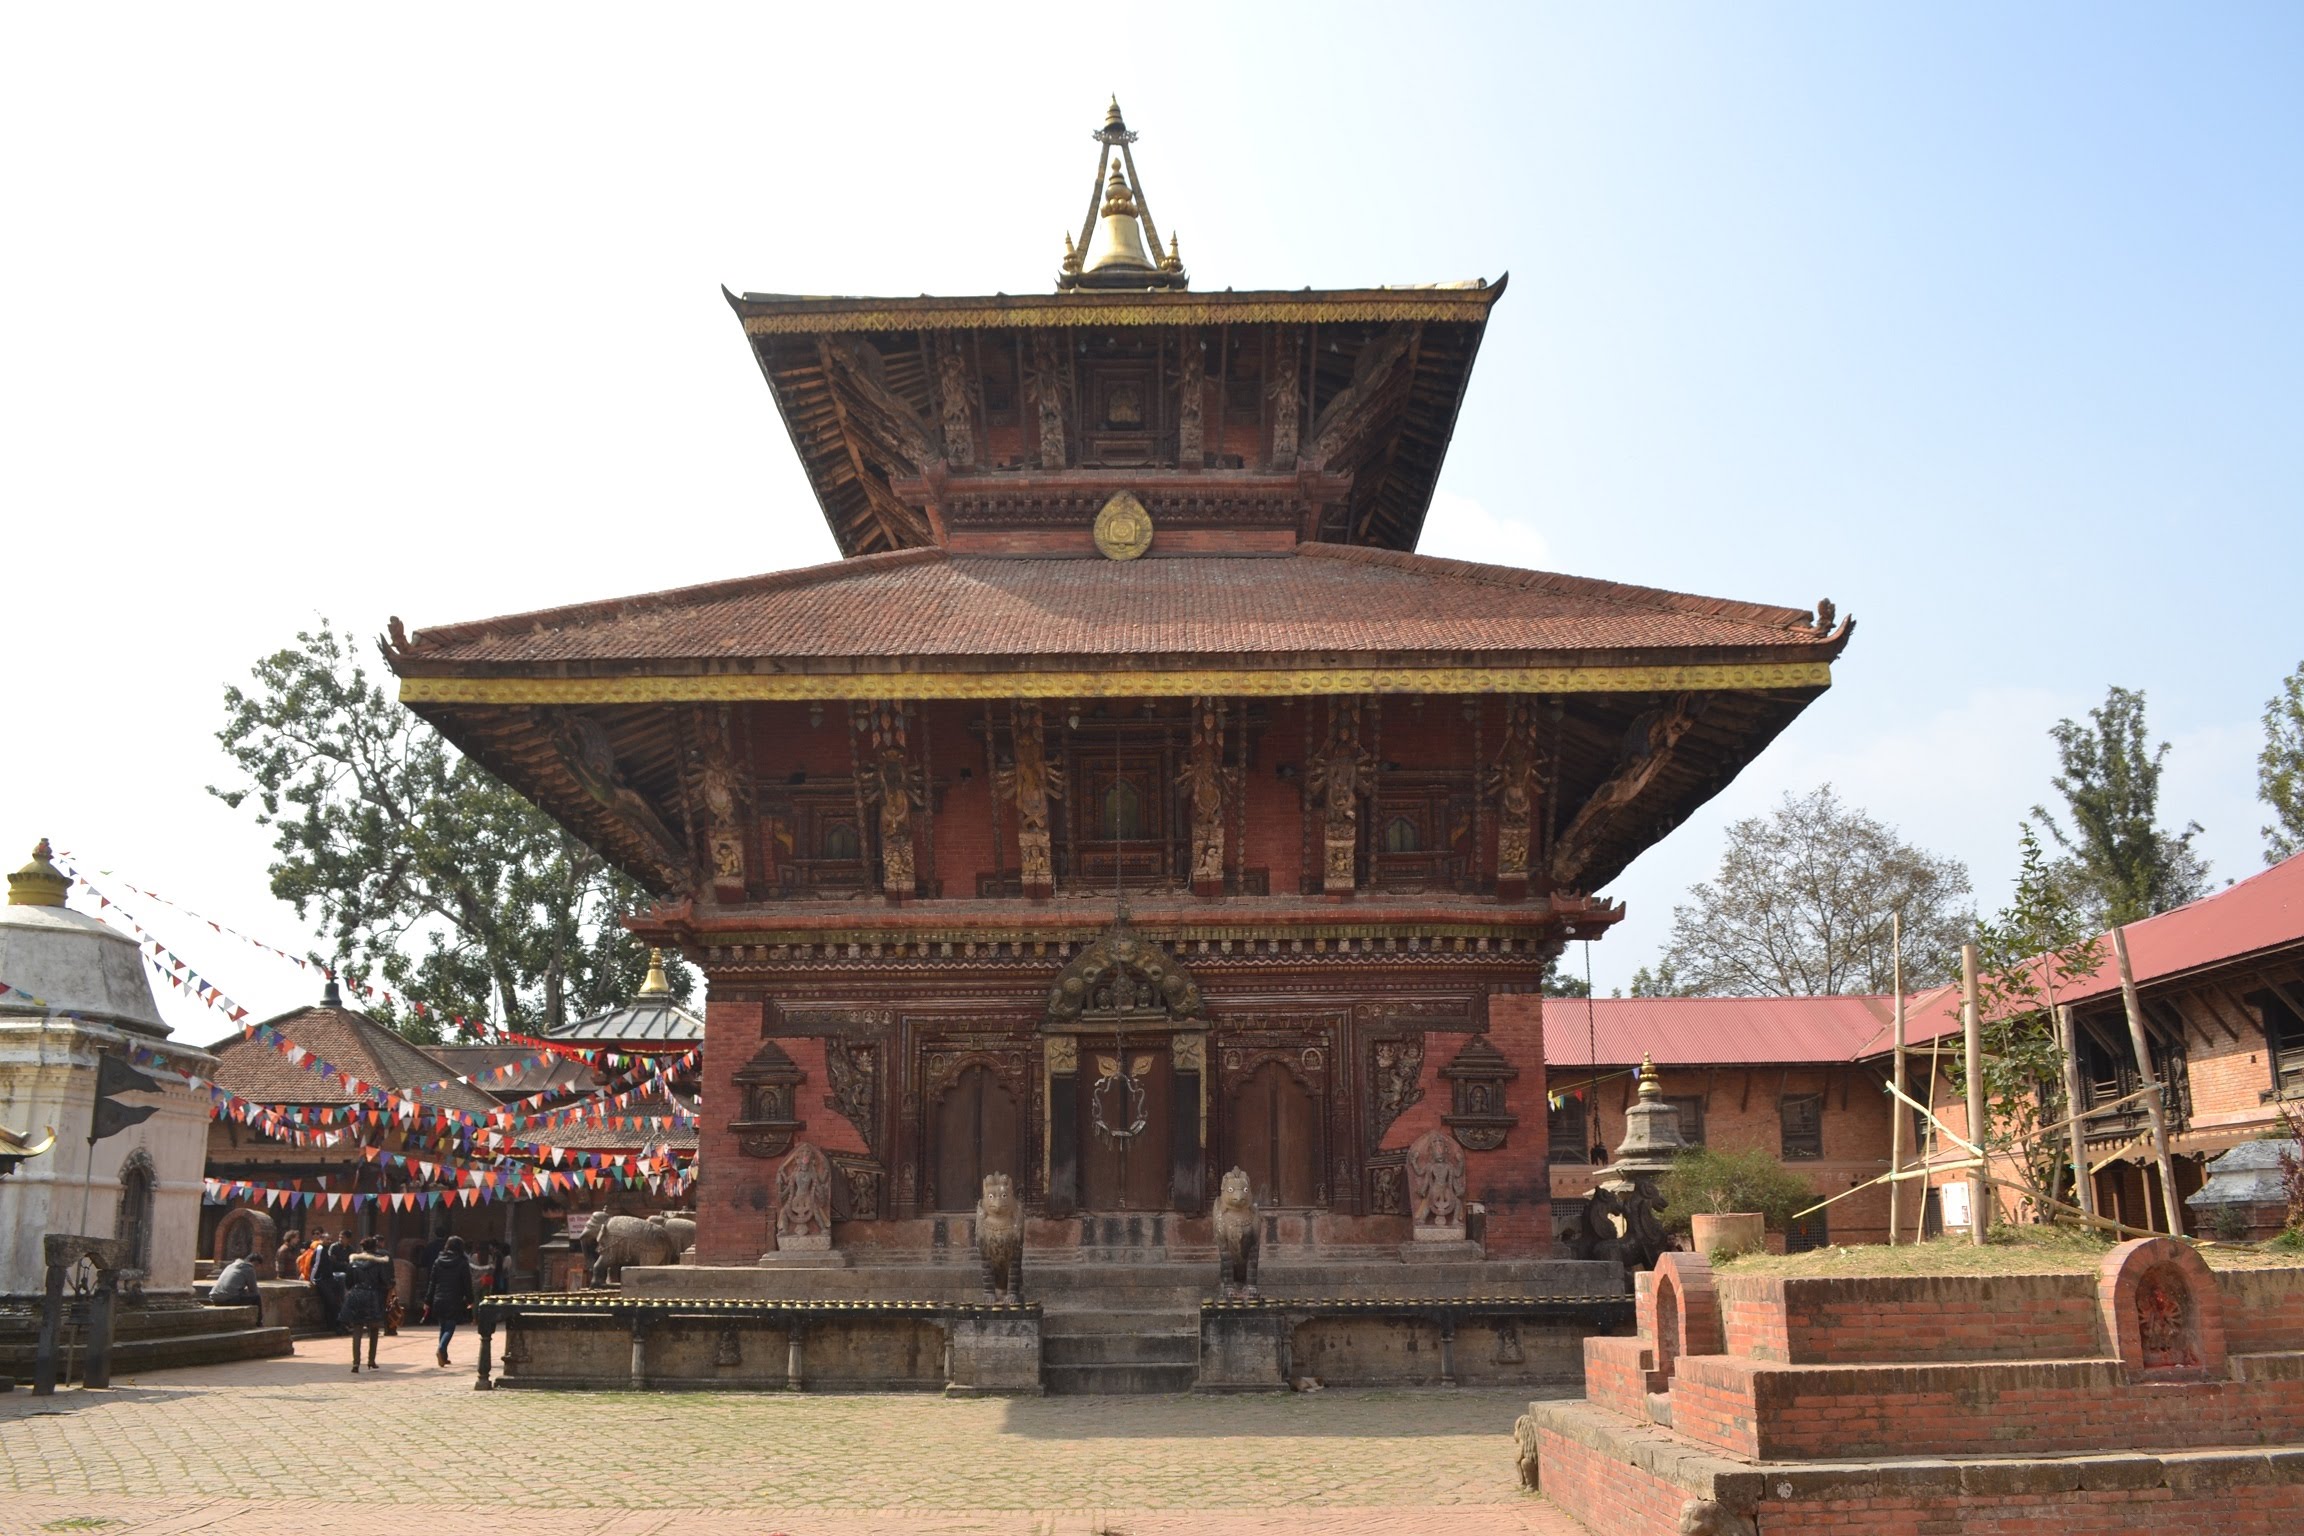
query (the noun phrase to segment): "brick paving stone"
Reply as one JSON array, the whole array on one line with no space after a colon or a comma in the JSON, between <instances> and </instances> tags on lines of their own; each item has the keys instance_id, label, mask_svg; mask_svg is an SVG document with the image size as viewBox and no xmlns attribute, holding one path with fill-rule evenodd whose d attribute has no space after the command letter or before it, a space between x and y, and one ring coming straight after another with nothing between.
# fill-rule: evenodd
<instances>
[{"instance_id":1,"label":"brick paving stone","mask_svg":"<svg viewBox=\"0 0 2304 1536\"><path fill-rule=\"evenodd\" d=\"M122 1377L112 1391L0 1395L0 1536L276 1536L347 1524L414 1529L481 1528L500 1536L1098 1536L1573 1536L1583 1528L1553 1506L1516 1488L1510 1427L1526 1394L1490 1392L1331 1392L1302 1396L948 1400L932 1395L474 1393L471 1338L458 1340L459 1367L442 1372L429 1361L429 1337L386 1339L381 1373L350 1374L348 1346L305 1340L294 1358Z\"/></svg>"}]
</instances>

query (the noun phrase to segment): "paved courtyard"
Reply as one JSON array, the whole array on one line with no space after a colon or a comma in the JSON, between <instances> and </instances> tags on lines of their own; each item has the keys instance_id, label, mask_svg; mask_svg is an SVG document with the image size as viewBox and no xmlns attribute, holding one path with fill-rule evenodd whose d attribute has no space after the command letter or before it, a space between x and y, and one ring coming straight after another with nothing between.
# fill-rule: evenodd
<instances>
[{"instance_id":1,"label":"paved courtyard","mask_svg":"<svg viewBox=\"0 0 2304 1536\"><path fill-rule=\"evenodd\" d=\"M1270 1398L1139 1398L946 1401L941 1397L474 1393L469 1332L457 1342L458 1369L432 1366L427 1337L386 1339L382 1374L354 1376L335 1341L303 1341L294 1359L148 1374L99 1393L0 1394L0 1534L84 1532L308 1536L318 1529L483 1530L490 1536L862 1536L866 1533L1177 1536L1182 1533L1367 1536L1578 1536L1582 1527L1516 1485L1510 1429L1526 1394L1332 1392Z\"/></svg>"}]
</instances>

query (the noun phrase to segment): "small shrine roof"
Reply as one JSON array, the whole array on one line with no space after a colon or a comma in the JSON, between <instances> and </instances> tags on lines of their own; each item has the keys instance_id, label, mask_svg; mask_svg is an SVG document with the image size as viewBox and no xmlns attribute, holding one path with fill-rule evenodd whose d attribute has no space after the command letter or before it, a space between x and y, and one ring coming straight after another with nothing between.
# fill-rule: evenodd
<instances>
[{"instance_id":1,"label":"small shrine roof","mask_svg":"<svg viewBox=\"0 0 2304 1536\"><path fill-rule=\"evenodd\" d=\"M1831 660L1848 630L1824 631L1807 610L1715 599L1579 577L1368 548L1307 543L1279 556L1203 556L1125 561L958 555L936 548L888 552L803 569L423 630L392 656L403 677L539 665L686 662L925 660L1024 656L1127 657L1531 654L1705 661L1742 659Z\"/></svg>"},{"instance_id":2,"label":"small shrine roof","mask_svg":"<svg viewBox=\"0 0 2304 1536\"><path fill-rule=\"evenodd\" d=\"M597 1041L606 1046L622 1041L641 1046L689 1043L703 1039L704 1021L671 997L642 994L630 1003L558 1026L546 1033L551 1040Z\"/></svg>"},{"instance_id":3,"label":"small shrine roof","mask_svg":"<svg viewBox=\"0 0 2304 1536\"><path fill-rule=\"evenodd\" d=\"M363 1013L326 1003L289 1012L265 1021L266 1026L317 1057L372 1087L398 1093L413 1091L419 1103L435 1107L483 1113L496 1108L496 1098L476 1086L452 1081L463 1070L431 1055ZM352 1092L342 1082L290 1061L287 1055L256 1038L238 1037L212 1047L219 1062L212 1076L217 1084L245 1098L265 1104L327 1105L371 1102L368 1095Z\"/></svg>"}]
</instances>

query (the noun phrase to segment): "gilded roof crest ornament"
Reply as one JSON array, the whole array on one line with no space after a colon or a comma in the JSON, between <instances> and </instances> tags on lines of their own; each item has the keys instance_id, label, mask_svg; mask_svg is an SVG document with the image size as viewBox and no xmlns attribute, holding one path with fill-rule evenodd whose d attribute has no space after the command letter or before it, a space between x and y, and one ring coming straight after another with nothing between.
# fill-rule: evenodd
<instances>
[{"instance_id":1,"label":"gilded roof crest ornament","mask_svg":"<svg viewBox=\"0 0 2304 1536\"><path fill-rule=\"evenodd\" d=\"M1091 134L1100 146L1088 210L1076 241L1067 233L1067 249L1058 279L1058 289L1185 289L1190 283L1173 243L1163 248L1130 148L1139 136L1128 128L1114 97L1101 127Z\"/></svg>"}]
</instances>

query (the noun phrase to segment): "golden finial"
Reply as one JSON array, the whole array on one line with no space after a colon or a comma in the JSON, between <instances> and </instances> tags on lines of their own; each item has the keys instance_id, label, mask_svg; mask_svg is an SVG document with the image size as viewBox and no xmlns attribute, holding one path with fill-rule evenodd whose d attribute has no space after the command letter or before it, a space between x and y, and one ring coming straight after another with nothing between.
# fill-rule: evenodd
<instances>
[{"instance_id":1,"label":"golden finial","mask_svg":"<svg viewBox=\"0 0 2304 1536\"><path fill-rule=\"evenodd\" d=\"M1638 1096L1644 1100L1661 1099L1661 1086L1652 1058L1652 1053L1644 1051L1643 1058L1638 1077Z\"/></svg>"},{"instance_id":2,"label":"golden finial","mask_svg":"<svg viewBox=\"0 0 2304 1536\"><path fill-rule=\"evenodd\" d=\"M1117 103L1116 94L1111 97L1105 120L1106 127L1113 129L1124 129L1125 125L1122 112Z\"/></svg>"},{"instance_id":3,"label":"golden finial","mask_svg":"<svg viewBox=\"0 0 2304 1536\"><path fill-rule=\"evenodd\" d=\"M671 990L663 963L663 951L657 947L649 950L649 969L637 995L643 997L669 996Z\"/></svg>"},{"instance_id":4,"label":"golden finial","mask_svg":"<svg viewBox=\"0 0 2304 1536\"><path fill-rule=\"evenodd\" d=\"M70 880L51 862L52 848L48 839L42 837L33 851L31 861L9 876L9 905L63 907Z\"/></svg>"},{"instance_id":5,"label":"golden finial","mask_svg":"<svg viewBox=\"0 0 2304 1536\"><path fill-rule=\"evenodd\" d=\"M1165 272L1181 272L1180 236L1172 229L1167 242L1167 251L1160 263L1161 270Z\"/></svg>"},{"instance_id":6,"label":"golden finial","mask_svg":"<svg viewBox=\"0 0 2304 1536\"><path fill-rule=\"evenodd\" d=\"M1062 264L1062 270L1067 273L1077 273L1080 268L1080 256L1070 232L1064 234L1065 252Z\"/></svg>"},{"instance_id":7,"label":"golden finial","mask_svg":"<svg viewBox=\"0 0 2304 1536\"><path fill-rule=\"evenodd\" d=\"M1124 177L1120 164L1116 160L1111 168L1100 213L1107 217L1116 215L1129 218L1138 217L1138 209L1131 191Z\"/></svg>"}]
</instances>

